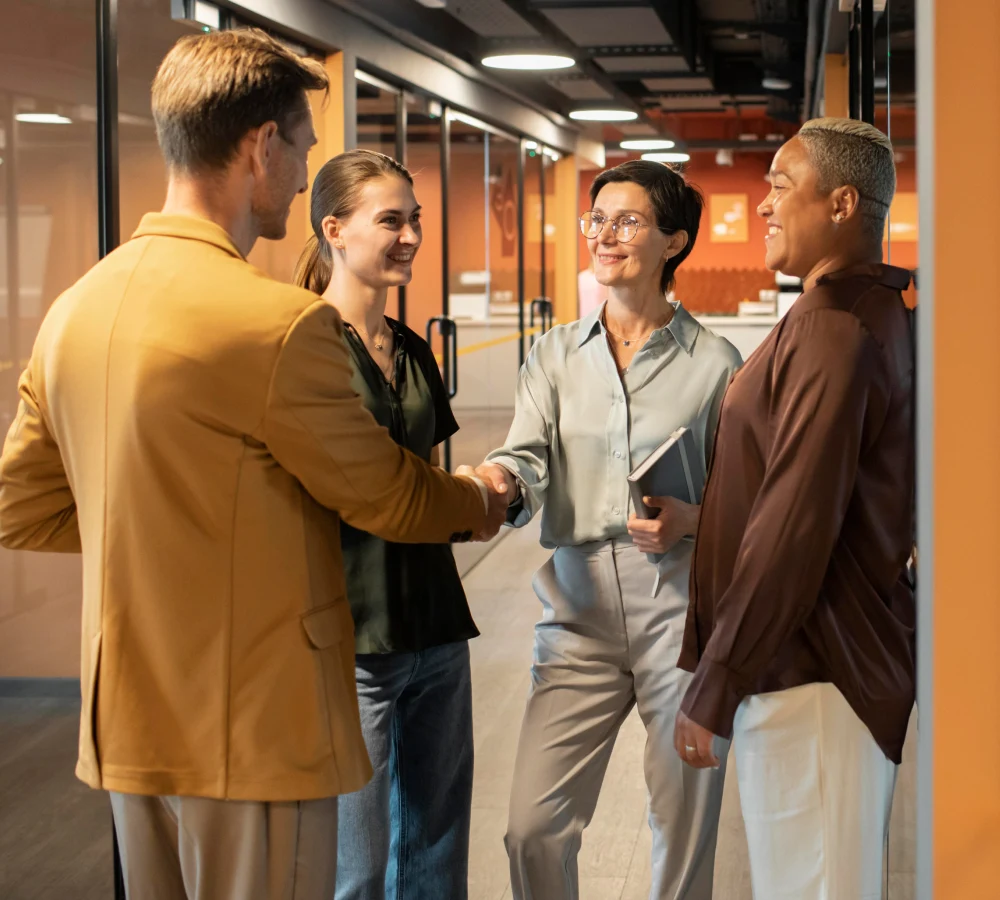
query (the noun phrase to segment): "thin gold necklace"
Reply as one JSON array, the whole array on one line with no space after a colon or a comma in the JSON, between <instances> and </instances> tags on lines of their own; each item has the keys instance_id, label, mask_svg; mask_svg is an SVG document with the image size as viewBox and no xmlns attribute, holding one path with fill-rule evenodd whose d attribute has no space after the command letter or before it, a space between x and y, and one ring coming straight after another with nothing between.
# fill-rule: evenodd
<instances>
[{"instance_id":1,"label":"thin gold necklace","mask_svg":"<svg viewBox=\"0 0 1000 900\"><path fill-rule=\"evenodd\" d=\"M376 337L372 336L367 330L360 326L355 326L356 329L365 335L372 343L375 349L380 352L382 351L384 345L385 335L385 319L383 318L378 336Z\"/></svg>"},{"instance_id":2,"label":"thin gold necklace","mask_svg":"<svg viewBox=\"0 0 1000 900\"><path fill-rule=\"evenodd\" d=\"M620 341L624 346L629 347L633 343L641 341L647 338L662 325L652 327L646 332L638 338L626 338L613 331L608 324L606 313L604 319L604 326L607 332Z\"/></svg>"}]
</instances>

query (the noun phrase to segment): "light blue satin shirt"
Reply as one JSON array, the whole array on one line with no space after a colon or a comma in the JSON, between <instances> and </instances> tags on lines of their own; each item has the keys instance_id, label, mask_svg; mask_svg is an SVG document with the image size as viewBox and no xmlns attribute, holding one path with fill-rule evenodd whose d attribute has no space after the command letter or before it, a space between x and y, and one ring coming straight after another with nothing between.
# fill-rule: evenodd
<instances>
[{"instance_id":1,"label":"light blue satin shirt","mask_svg":"<svg viewBox=\"0 0 1000 900\"><path fill-rule=\"evenodd\" d=\"M620 378L602 324L604 304L577 322L556 326L537 341L520 371L513 422L505 445L489 454L487 461L504 466L515 474L521 487L521 501L511 510L510 524L520 528L542 509L542 545L551 548L611 539L626 534L631 509L627 475L680 426L692 431L706 469L726 387L743 360L732 344L702 326L676 302L672 321L652 334Z\"/></svg>"}]
</instances>

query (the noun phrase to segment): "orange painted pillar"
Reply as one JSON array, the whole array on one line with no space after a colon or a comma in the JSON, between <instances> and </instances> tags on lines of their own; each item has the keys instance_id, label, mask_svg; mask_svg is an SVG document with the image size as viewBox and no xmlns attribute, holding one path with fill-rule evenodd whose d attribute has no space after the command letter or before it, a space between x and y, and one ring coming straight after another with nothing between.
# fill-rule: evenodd
<instances>
[{"instance_id":1,"label":"orange painted pillar","mask_svg":"<svg viewBox=\"0 0 1000 900\"><path fill-rule=\"evenodd\" d=\"M991 268L1000 243L1000 58L995 45L1000 29L1000 4L993 0L918 0L918 67L925 67L918 79L918 164L922 175L932 178L931 198L922 198L922 228L932 228L929 246L921 246L921 262L932 253L931 318L920 319L933 332L921 341L933 340L933 445L932 588L931 740L933 900L996 900L1000 895L1000 575L996 563L1000 538L1000 308Z\"/></svg>"},{"instance_id":2,"label":"orange painted pillar","mask_svg":"<svg viewBox=\"0 0 1000 900\"><path fill-rule=\"evenodd\" d=\"M310 97L317 143L309 154L308 167L310 188L320 168L330 159L347 149L345 137L346 126L344 97L346 90L354 90L354 61L341 52L330 55L323 61L329 80L329 92L326 96L321 92L313 92ZM308 225L309 207L307 202L305 208Z\"/></svg>"},{"instance_id":3,"label":"orange painted pillar","mask_svg":"<svg viewBox=\"0 0 1000 900\"><path fill-rule=\"evenodd\" d=\"M555 287L552 291L555 321L566 323L578 319L578 301L579 243L578 236L579 170L576 155L561 157L555 164L555 207L549 219L555 225Z\"/></svg>"}]
</instances>

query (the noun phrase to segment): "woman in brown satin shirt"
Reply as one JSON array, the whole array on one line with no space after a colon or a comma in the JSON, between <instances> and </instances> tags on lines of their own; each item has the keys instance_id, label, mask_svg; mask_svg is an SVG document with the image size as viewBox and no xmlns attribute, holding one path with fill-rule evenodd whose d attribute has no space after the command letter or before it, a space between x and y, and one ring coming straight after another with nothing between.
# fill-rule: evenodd
<instances>
[{"instance_id":1,"label":"woman in brown satin shirt","mask_svg":"<svg viewBox=\"0 0 1000 900\"><path fill-rule=\"evenodd\" d=\"M711 736L733 737L755 896L772 900L868 900L881 897L882 851L901 751L914 701L914 599L906 565L912 549L914 478L914 356L910 317L901 297L911 273L882 264L882 236L895 185L892 145L876 128L853 120L821 119L809 123L777 153L770 173L771 191L757 211L768 223L766 266L804 279L804 293L735 378L724 401L695 549L688 619L680 665L695 673L676 723L675 748L692 767L712 766Z\"/></svg>"}]
</instances>

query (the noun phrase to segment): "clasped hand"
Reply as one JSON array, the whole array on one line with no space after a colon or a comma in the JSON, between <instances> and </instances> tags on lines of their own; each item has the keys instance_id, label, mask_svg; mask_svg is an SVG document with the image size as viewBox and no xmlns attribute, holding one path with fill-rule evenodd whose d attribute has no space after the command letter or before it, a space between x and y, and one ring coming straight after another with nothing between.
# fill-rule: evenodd
<instances>
[{"instance_id":1,"label":"clasped hand","mask_svg":"<svg viewBox=\"0 0 1000 900\"><path fill-rule=\"evenodd\" d=\"M516 493L516 483L512 474L501 466L485 463L474 469L466 465L460 466L456 472L456 476L479 479L486 484L489 500L486 524L483 530L474 536L475 541L487 541L495 537L506 520L508 508Z\"/></svg>"},{"instance_id":2,"label":"clasped hand","mask_svg":"<svg viewBox=\"0 0 1000 900\"><path fill-rule=\"evenodd\" d=\"M662 554L673 548L683 537L695 534L701 508L672 497L644 497L644 505L661 510L654 519L643 519L634 514L630 517L627 528L636 546L641 552L653 554Z\"/></svg>"}]
</instances>

